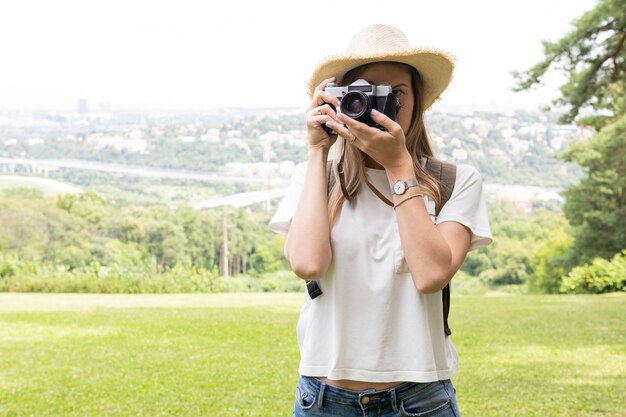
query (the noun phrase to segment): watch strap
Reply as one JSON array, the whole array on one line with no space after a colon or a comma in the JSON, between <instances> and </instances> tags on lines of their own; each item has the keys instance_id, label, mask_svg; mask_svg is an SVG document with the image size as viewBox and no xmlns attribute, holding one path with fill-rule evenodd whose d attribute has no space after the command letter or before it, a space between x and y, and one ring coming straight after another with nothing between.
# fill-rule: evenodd
<instances>
[{"instance_id":1,"label":"watch strap","mask_svg":"<svg viewBox=\"0 0 626 417\"><path fill-rule=\"evenodd\" d=\"M415 178L411 179L405 180L399 180L395 182L401 181L404 182L406 188L405 191L412 187L419 185L419 180ZM398 195L400 194L396 194L393 186L392 185L391 190L392 195Z\"/></svg>"}]
</instances>

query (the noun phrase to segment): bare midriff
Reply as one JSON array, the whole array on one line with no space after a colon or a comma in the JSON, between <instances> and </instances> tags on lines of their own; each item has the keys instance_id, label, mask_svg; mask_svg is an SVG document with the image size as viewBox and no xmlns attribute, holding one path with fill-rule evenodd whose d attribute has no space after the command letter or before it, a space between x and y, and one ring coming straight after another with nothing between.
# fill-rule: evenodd
<instances>
[{"instance_id":1,"label":"bare midriff","mask_svg":"<svg viewBox=\"0 0 626 417\"><path fill-rule=\"evenodd\" d=\"M370 389L381 390L392 388L403 384L403 382L398 382L380 383L360 381L348 380L332 380L325 377L316 377L321 381L325 382L326 384L330 385L344 389L355 391L362 391Z\"/></svg>"}]
</instances>

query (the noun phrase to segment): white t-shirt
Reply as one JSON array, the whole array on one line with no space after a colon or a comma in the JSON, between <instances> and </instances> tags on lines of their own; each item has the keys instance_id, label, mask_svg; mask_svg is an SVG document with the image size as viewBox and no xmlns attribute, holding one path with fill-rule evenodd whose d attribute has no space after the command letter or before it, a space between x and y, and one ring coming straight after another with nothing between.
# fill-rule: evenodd
<instances>
[{"instance_id":1,"label":"white t-shirt","mask_svg":"<svg viewBox=\"0 0 626 417\"><path fill-rule=\"evenodd\" d=\"M313 300L305 293L296 332L301 354L299 370L301 375L374 382L393 382L400 381L429 382L448 379L456 373L458 357L456 350L443 330L442 293L422 294L416 290L402 250L395 211L379 199L368 187L361 186L354 201L344 203L337 221L331 232L332 262L327 272L318 282L323 294ZM434 202L424 196L424 201L434 223L455 221L468 227L473 232L470 250L485 246L492 240L482 188L482 180L477 170L468 165L458 165L455 186L451 197L436 218ZM306 163L296 166L288 191L270 222L271 229L286 236L300 196L306 171ZM367 168L368 179L382 193L391 200L391 192L385 171Z\"/></svg>"}]
</instances>

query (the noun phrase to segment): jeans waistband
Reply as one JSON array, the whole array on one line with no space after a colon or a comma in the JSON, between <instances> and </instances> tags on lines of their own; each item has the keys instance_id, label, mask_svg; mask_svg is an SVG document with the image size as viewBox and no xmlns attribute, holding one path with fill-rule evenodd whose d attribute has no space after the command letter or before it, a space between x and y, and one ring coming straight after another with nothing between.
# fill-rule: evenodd
<instances>
[{"instance_id":1,"label":"jeans waistband","mask_svg":"<svg viewBox=\"0 0 626 417\"><path fill-rule=\"evenodd\" d=\"M363 407L364 405L371 407L382 405L390 405L395 411L397 408L397 403L404 399L415 395L433 384L440 384L445 385L446 381L438 381L425 383L407 382L401 384L395 387L379 390L372 389L361 391L354 391L341 388L330 385L316 378L301 375L299 384L308 392L316 394L318 405L321 407L324 402L332 402L341 404L352 405L358 404ZM367 396L367 400L363 399Z\"/></svg>"}]
</instances>

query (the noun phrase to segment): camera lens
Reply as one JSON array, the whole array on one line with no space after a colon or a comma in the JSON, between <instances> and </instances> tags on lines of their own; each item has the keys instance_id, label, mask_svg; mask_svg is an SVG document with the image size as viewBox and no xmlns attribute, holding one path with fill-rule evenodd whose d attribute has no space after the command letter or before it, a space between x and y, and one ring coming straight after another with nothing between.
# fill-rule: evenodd
<instances>
[{"instance_id":1,"label":"camera lens","mask_svg":"<svg viewBox=\"0 0 626 417\"><path fill-rule=\"evenodd\" d=\"M341 102L341 109L343 113L352 118L356 119L360 117L368 111L370 104L368 97L360 91L353 91L346 94L343 98Z\"/></svg>"},{"instance_id":2,"label":"camera lens","mask_svg":"<svg viewBox=\"0 0 626 417\"><path fill-rule=\"evenodd\" d=\"M354 113L361 113L366 104L359 98L355 98L346 105L347 108L349 112Z\"/></svg>"}]
</instances>

